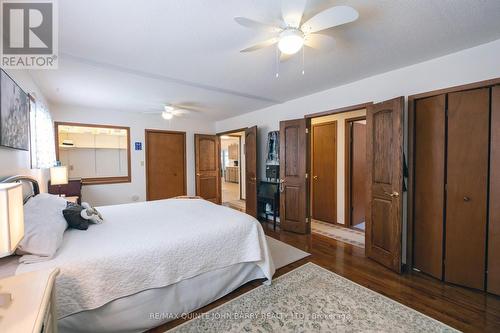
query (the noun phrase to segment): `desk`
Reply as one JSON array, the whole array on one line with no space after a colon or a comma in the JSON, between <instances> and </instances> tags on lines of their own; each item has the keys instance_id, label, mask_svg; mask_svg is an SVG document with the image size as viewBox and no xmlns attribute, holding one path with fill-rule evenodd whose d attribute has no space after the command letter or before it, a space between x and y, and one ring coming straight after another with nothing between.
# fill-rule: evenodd
<instances>
[{"instance_id":1,"label":"desk","mask_svg":"<svg viewBox=\"0 0 500 333\"><path fill-rule=\"evenodd\" d=\"M266 211L266 204L271 204L274 226L274 230L276 230L276 219L279 215L280 196L279 189L279 183L273 182L264 181L260 181L258 187L257 200L258 210L258 214L259 218L263 213L267 221L269 214L270 216L270 212Z\"/></svg>"}]
</instances>

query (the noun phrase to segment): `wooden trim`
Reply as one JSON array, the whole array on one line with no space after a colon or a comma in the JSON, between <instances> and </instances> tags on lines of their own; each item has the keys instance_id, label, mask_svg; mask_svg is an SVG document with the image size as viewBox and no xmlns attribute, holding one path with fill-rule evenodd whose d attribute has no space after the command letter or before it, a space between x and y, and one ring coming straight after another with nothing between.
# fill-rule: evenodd
<instances>
[{"instance_id":1,"label":"wooden trim","mask_svg":"<svg viewBox=\"0 0 500 333\"><path fill-rule=\"evenodd\" d=\"M109 125L95 124L81 123L69 122L60 122L54 121L55 140L56 160L59 161L59 142L58 133L59 126L68 126L91 127L104 128L123 129L127 131L127 163L128 171L127 176L113 177L102 177L86 178L82 178L82 185L97 185L104 184L127 183L131 183L131 148L130 127L124 126Z\"/></svg>"},{"instance_id":2,"label":"wooden trim","mask_svg":"<svg viewBox=\"0 0 500 333\"><path fill-rule=\"evenodd\" d=\"M232 130L221 132L216 133L217 136L226 135L239 132L245 132L245 130L249 127L243 127L245 128L241 128L233 130Z\"/></svg>"},{"instance_id":3,"label":"wooden trim","mask_svg":"<svg viewBox=\"0 0 500 333\"><path fill-rule=\"evenodd\" d=\"M350 124L356 121L361 120L366 120L366 114L365 116L361 116L349 118L346 118L344 123L345 129L344 138L344 168L345 174L344 185L344 226L347 227L352 228L351 213L351 205L352 207L351 198L351 154L352 154L350 141L351 137L351 131Z\"/></svg>"},{"instance_id":4,"label":"wooden trim","mask_svg":"<svg viewBox=\"0 0 500 333\"><path fill-rule=\"evenodd\" d=\"M406 262L410 270L413 268L413 251L414 229L414 206L415 174L414 176L415 168L415 103L417 100L438 95L461 91L462 91L495 86L500 84L500 78L495 78L493 79L485 80L462 85L416 94L408 96L408 171L408 180L407 231L407 251Z\"/></svg>"},{"instance_id":5,"label":"wooden trim","mask_svg":"<svg viewBox=\"0 0 500 333\"><path fill-rule=\"evenodd\" d=\"M480 88L483 88L500 84L500 78L495 78L493 79L485 80L457 86L450 87L422 93L412 95L408 96L408 100L423 99L421 98L431 97L436 95L447 94L453 92L469 90Z\"/></svg>"},{"instance_id":6,"label":"wooden trim","mask_svg":"<svg viewBox=\"0 0 500 333\"><path fill-rule=\"evenodd\" d=\"M327 111L324 111L305 115L304 118L312 118L325 116L335 114L343 113L360 110L365 109L369 106L373 104L373 102L366 102L368 103L363 103L355 105L339 108Z\"/></svg>"},{"instance_id":7,"label":"wooden trim","mask_svg":"<svg viewBox=\"0 0 500 333\"><path fill-rule=\"evenodd\" d=\"M413 267L413 263L414 259L413 254L414 232L414 200L415 180L414 176L415 168L415 106L415 99L408 99L408 145L407 149L408 155L407 157L408 161L408 170L407 215L407 242L406 263L410 271Z\"/></svg>"},{"instance_id":8,"label":"wooden trim","mask_svg":"<svg viewBox=\"0 0 500 333\"><path fill-rule=\"evenodd\" d=\"M153 129L145 129L145 163L146 185L146 199L148 202L150 196L149 191L148 172L147 163L149 155L148 144L148 133L156 133L175 134L179 134L183 135L183 139L184 143L183 147L184 163L184 180L183 189L184 195L187 195L187 163L186 144L187 146L186 139L186 132L180 131L165 130Z\"/></svg>"},{"instance_id":9,"label":"wooden trim","mask_svg":"<svg viewBox=\"0 0 500 333\"><path fill-rule=\"evenodd\" d=\"M315 176L311 173L314 171L314 132L316 127L327 125L335 125L335 139L337 142L335 149L336 153L335 159L335 163L334 176L336 188L335 189L335 202L333 203L334 207L334 219L333 224L342 225L338 221L337 217L338 209L338 198L337 194L338 184L338 169L337 165L338 161L338 122L337 120L328 121L314 124L311 124L311 133L309 142L310 146L310 172L308 172L310 180L309 186L310 190L310 217L316 220L319 220L314 217L314 181L312 178ZM333 222L325 221L324 222L331 223Z\"/></svg>"},{"instance_id":10,"label":"wooden trim","mask_svg":"<svg viewBox=\"0 0 500 333\"><path fill-rule=\"evenodd\" d=\"M238 158L239 176L239 199L242 200L242 178L243 174L241 164L242 166L242 141L241 136L239 136L239 140L238 153L239 154ZM222 200L222 187L221 189L221 202ZM221 171L222 169L222 165L220 169ZM221 154L222 153L218 154L221 155ZM219 140L220 142L220 137ZM221 157L220 155L219 158Z\"/></svg>"}]
</instances>

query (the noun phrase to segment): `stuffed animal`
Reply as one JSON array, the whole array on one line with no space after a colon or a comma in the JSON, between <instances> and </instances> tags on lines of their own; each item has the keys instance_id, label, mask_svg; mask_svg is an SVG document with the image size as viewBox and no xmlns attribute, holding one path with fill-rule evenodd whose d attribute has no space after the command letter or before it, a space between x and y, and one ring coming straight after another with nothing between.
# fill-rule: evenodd
<instances>
[{"instance_id":1,"label":"stuffed animal","mask_svg":"<svg viewBox=\"0 0 500 333\"><path fill-rule=\"evenodd\" d=\"M102 216L96 209L86 202L82 202L81 207L82 205L83 209L80 214L82 218L86 219L87 220L91 220L89 221L96 224L100 224L104 221Z\"/></svg>"}]
</instances>

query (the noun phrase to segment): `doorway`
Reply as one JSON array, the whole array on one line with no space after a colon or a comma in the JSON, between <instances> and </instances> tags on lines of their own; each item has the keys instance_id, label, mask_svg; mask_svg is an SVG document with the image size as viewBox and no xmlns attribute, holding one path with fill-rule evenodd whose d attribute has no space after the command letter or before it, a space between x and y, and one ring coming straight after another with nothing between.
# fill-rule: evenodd
<instances>
[{"instance_id":1,"label":"doorway","mask_svg":"<svg viewBox=\"0 0 500 333\"><path fill-rule=\"evenodd\" d=\"M186 193L186 132L180 132L145 129L145 136L146 170L146 186L147 200L155 200L166 199L187 194Z\"/></svg>"},{"instance_id":2,"label":"doorway","mask_svg":"<svg viewBox=\"0 0 500 333\"><path fill-rule=\"evenodd\" d=\"M345 188L345 215L346 225L350 227L364 232L365 228L366 184L366 175L367 171L366 162L366 116L352 118L346 119L345 124L345 177L346 181Z\"/></svg>"},{"instance_id":3,"label":"doorway","mask_svg":"<svg viewBox=\"0 0 500 333\"><path fill-rule=\"evenodd\" d=\"M364 249L365 237L363 228L365 217L364 205L366 200L363 175L367 172L364 164L366 152L366 136L363 131L366 126L366 107L342 112L311 117L310 167L311 172L310 197L311 232L359 247Z\"/></svg>"},{"instance_id":4,"label":"doorway","mask_svg":"<svg viewBox=\"0 0 500 333\"><path fill-rule=\"evenodd\" d=\"M221 170L220 177L221 181L222 205L244 212L246 211L246 186L245 140L245 131L238 131L236 132L226 133L222 135L219 135L221 148L220 153Z\"/></svg>"}]
</instances>

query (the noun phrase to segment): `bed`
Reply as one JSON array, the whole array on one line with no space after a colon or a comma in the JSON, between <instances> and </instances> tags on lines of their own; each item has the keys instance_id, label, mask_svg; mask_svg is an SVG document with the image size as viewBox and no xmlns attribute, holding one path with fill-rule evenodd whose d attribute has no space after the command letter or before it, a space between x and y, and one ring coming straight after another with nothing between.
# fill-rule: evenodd
<instances>
[{"instance_id":1,"label":"bed","mask_svg":"<svg viewBox=\"0 0 500 333\"><path fill-rule=\"evenodd\" d=\"M251 280L263 279L264 283L270 283L275 270L264 233L258 221L243 213L199 199L189 199L185 198L98 207L104 218L105 223L90 226L86 231L71 229L65 231L62 243L55 256L49 260L28 264L20 264L15 267L16 274L42 269L58 267L61 271L56 281L56 295L60 332L140 332L177 318L212 302ZM39 193L36 181L28 177L11 177L3 182L20 181L26 183L28 189L27 200Z\"/></svg>"}]
</instances>

